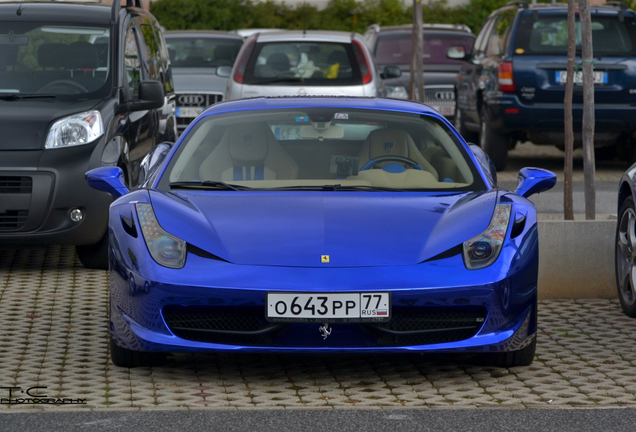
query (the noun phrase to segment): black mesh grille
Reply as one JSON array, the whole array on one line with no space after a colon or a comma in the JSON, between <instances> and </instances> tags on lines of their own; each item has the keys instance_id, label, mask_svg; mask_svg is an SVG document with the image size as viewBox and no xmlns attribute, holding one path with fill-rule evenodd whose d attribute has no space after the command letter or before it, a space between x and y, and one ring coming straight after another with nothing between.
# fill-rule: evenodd
<instances>
[{"instance_id":1,"label":"black mesh grille","mask_svg":"<svg viewBox=\"0 0 636 432\"><path fill-rule=\"evenodd\" d=\"M6 176L0 176L0 194L27 193L32 193L32 177Z\"/></svg>"},{"instance_id":2,"label":"black mesh grille","mask_svg":"<svg viewBox=\"0 0 636 432\"><path fill-rule=\"evenodd\" d=\"M320 347L329 347L331 343L335 343L335 336L324 340L318 334L316 325L310 325L316 337L304 338L302 332L307 330L307 324L285 323L270 323L265 320L263 307L172 306L163 308L163 316L169 328L176 336L195 341L250 346L291 347L295 346ZM346 345L351 347L370 346L397 346L420 345L451 342L467 339L475 335L484 323L487 313L485 307L445 307L394 307L391 321L384 323L335 323L334 327L336 332L346 330L356 334Z\"/></svg>"},{"instance_id":3,"label":"black mesh grille","mask_svg":"<svg viewBox=\"0 0 636 432\"><path fill-rule=\"evenodd\" d=\"M21 229L25 225L29 211L25 210L15 211L9 210L4 213L0 213L0 231L12 231Z\"/></svg>"}]
</instances>

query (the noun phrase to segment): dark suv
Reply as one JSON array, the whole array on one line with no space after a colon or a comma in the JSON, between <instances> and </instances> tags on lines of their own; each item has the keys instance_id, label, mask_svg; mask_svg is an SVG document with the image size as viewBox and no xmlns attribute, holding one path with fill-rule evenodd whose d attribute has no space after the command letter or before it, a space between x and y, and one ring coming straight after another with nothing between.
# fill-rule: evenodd
<instances>
[{"instance_id":1,"label":"dark suv","mask_svg":"<svg viewBox=\"0 0 636 432\"><path fill-rule=\"evenodd\" d=\"M568 40L567 29L567 5L529 5L525 2L512 2L492 13L478 35L472 53L467 56L458 77L458 114L455 124L467 140L475 140L479 134L479 144L489 154L498 170L505 168L508 152L519 141L529 140L535 143L564 147L564 103ZM601 155L609 154L620 145L635 146L632 142L636 127L636 14L621 3L612 2L605 5L591 7L595 92L595 146ZM582 78L580 70L575 79L573 106L575 146L581 146L582 101ZM576 63L581 63L580 26L577 13L576 32L577 52Z\"/></svg>"},{"instance_id":2,"label":"dark suv","mask_svg":"<svg viewBox=\"0 0 636 432\"><path fill-rule=\"evenodd\" d=\"M425 91L425 103L429 105L451 120L454 118L456 109L456 96L455 85L458 72L463 61L447 58L447 50L454 46L462 46L466 53L470 52L475 36L467 25L433 24L423 24L423 64ZM385 78L384 82L388 97L407 99L410 76L410 65L412 49L412 25L390 26L384 27L374 24L368 28L364 35L365 40L375 58L377 66L381 70L388 66L399 67L402 73L398 78Z\"/></svg>"},{"instance_id":3,"label":"dark suv","mask_svg":"<svg viewBox=\"0 0 636 432\"><path fill-rule=\"evenodd\" d=\"M77 245L78 256L85 267L105 268L107 264L107 218L111 195L90 189L83 177L87 171L99 166L118 166L123 169L126 185L137 186L142 158L159 142L174 139L176 131L174 119L174 95L167 48L159 25L153 16L142 8L141 0L131 1L124 7L116 0L112 7L103 5L22 2L0 3L0 243L40 243Z\"/></svg>"}]
</instances>

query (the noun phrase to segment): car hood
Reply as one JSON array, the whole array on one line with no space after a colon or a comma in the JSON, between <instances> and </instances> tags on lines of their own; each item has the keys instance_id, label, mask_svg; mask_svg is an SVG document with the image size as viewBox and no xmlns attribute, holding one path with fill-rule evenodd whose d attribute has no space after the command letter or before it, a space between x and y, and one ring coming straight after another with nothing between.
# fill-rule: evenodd
<instances>
[{"instance_id":1,"label":"car hood","mask_svg":"<svg viewBox=\"0 0 636 432\"><path fill-rule=\"evenodd\" d=\"M216 68L181 68L173 70L173 80L176 93L190 93L199 92L203 93L212 92L217 92L224 93L226 89L228 78L223 78L216 75Z\"/></svg>"},{"instance_id":2,"label":"car hood","mask_svg":"<svg viewBox=\"0 0 636 432\"><path fill-rule=\"evenodd\" d=\"M442 253L483 232L489 225L497 198L497 191L453 193L318 192L196 191L180 190L166 193L155 191L151 192L151 199L159 224L169 233L228 262L246 265L318 267L345 267L417 264ZM321 263L322 255L330 255L329 263Z\"/></svg>"},{"instance_id":3,"label":"car hood","mask_svg":"<svg viewBox=\"0 0 636 432\"><path fill-rule=\"evenodd\" d=\"M28 99L24 100L8 101L0 100L0 150L36 150L43 149L49 129L53 122L66 116L87 111L93 108L99 101L94 100L74 101L61 101L54 99Z\"/></svg>"}]
</instances>

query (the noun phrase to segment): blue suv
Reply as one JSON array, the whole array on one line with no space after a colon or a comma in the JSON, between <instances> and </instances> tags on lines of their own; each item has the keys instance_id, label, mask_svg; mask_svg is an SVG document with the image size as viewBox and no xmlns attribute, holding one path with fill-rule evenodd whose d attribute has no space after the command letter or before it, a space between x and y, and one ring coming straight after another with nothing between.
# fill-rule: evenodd
<instances>
[{"instance_id":1,"label":"blue suv","mask_svg":"<svg viewBox=\"0 0 636 432\"><path fill-rule=\"evenodd\" d=\"M481 147L489 154L498 170L505 169L508 152L519 141L530 141L564 148L564 104L568 41L567 28L567 4L545 4L529 5L525 2L511 2L490 15L477 37L471 54L463 56L464 62L458 76L456 126L468 141L478 141ZM636 14L621 2L610 2L604 5L591 7L595 94L595 146L598 158L614 154L617 148L626 146L634 156L636 125ZM581 132L583 99L582 90L582 75L580 69L575 78L573 105L575 147L581 146ZM581 63L581 32L577 12L576 31L577 52L576 63ZM457 58L463 54L449 51L448 55Z\"/></svg>"}]
</instances>

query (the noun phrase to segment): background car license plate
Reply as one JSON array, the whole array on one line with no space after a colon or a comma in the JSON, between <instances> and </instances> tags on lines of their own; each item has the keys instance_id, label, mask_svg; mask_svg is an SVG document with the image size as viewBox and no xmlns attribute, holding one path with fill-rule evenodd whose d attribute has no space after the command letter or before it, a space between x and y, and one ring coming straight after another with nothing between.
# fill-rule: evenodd
<instances>
[{"instance_id":1,"label":"background car license plate","mask_svg":"<svg viewBox=\"0 0 636 432\"><path fill-rule=\"evenodd\" d=\"M608 82L607 72L593 71L594 84L607 84ZM567 71L556 71L556 82L559 84L566 84L567 75ZM583 76L582 71L578 71L575 75L574 84L583 84Z\"/></svg>"},{"instance_id":2,"label":"background car license plate","mask_svg":"<svg viewBox=\"0 0 636 432\"><path fill-rule=\"evenodd\" d=\"M302 322L384 322L390 320L391 315L390 292L338 293L312 293L268 292L266 299L267 304L266 315L267 321L283 322L287 321Z\"/></svg>"},{"instance_id":3,"label":"background car license plate","mask_svg":"<svg viewBox=\"0 0 636 432\"><path fill-rule=\"evenodd\" d=\"M176 117L181 118L194 118L198 116L203 110L203 108L197 107L177 107L176 110Z\"/></svg>"},{"instance_id":4,"label":"background car license plate","mask_svg":"<svg viewBox=\"0 0 636 432\"><path fill-rule=\"evenodd\" d=\"M442 106L439 106L431 105L431 107L438 111L441 114L445 116L452 115L454 115L455 111L455 106L446 105Z\"/></svg>"}]
</instances>

